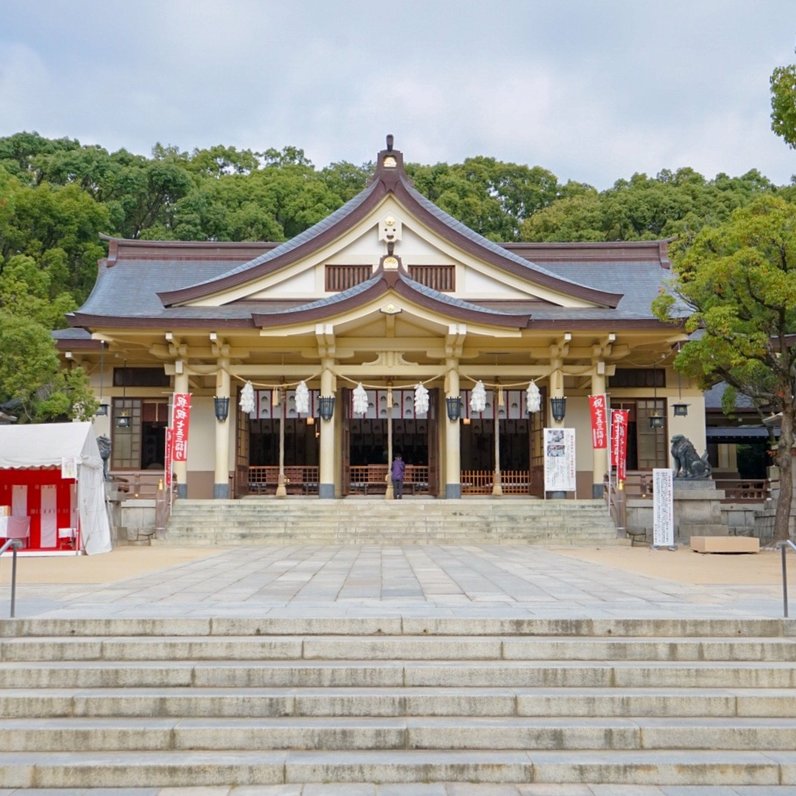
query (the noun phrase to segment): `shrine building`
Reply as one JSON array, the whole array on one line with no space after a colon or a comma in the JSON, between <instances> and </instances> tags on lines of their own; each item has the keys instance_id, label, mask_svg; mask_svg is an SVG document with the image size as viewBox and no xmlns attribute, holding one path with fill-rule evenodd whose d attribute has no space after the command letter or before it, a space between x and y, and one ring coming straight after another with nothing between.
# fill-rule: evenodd
<instances>
[{"instance_id":1,"label":"shrine building","mask_svg":"<svg viewBox=\"0 0 796 796\"><path fill-rule=\"evenodd\" d=\"M607 395L611 408L628 410L628 469L645 471L669 465L669 438L682 433L701 451L706 447L704 395L672 370L673 355L685 335L680 327L658 321L649 307L671 275L666 240L604 243L495 243L475 233L422 196L413 186L390 136L368 187L331 215L286 243L228 243L111 239L90 297L69 319L72 328L55 336L65 362L84 366L102 407L94 429L111 440L110 471L119 476L165 471L165 436L173 394L191 395L186 460L171 464L179 497L230 498L253 494L341 498L351 495L384 495L387 462L399 451L407 465L406 494L455 499L472 494L545 496L543 428L570 428L575 434L575 484L566 497L589 498L601 495L608 468L606 451L593 448L589 395Z\"/></svg>"}]
</instances>

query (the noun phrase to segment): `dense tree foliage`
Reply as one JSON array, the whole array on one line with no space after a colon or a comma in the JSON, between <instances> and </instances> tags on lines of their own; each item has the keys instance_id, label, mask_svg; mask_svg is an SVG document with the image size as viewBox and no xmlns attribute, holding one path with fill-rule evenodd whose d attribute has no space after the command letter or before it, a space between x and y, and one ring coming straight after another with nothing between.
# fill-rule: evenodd
<instances>
[{"instance_id":1,"label":"dense tree foliage","mask_svg":"<svg viewBox=\"0 0 796 796\"><path fill-rule=\"evenodd\" d=\"M766 196L735 212L726 223L700 231L691 245L674 257L674 295L664 293L655 301L654 310L663 319L675 313L677 297L688 310L687 332L699 332L680 351L675 365L706 386L724 380L732 389L726 394L731 403L735 392L748 396L760 411L781 413L781 430L776 457L781 476L781 495L775 520L775 537L787 540L792 490L791 470L796 416L796 244L796 206L778 197Z\"/></svg>"},{"instance_id":2,"label":"dense tree foliage","mask_svg":"<svg viewBox=\"0 0 796 796\"><path fill-rule=\"evenodd\" d=\"M776 68L772 74L770 81L772 114L771 112L772 130L786 142L791 148L796 148L796 65L792 64Z\"/></svg>"},{"instance_id":3,"label":"dense tree foliage","mask_svg":"<svg viewBox=\"0 0 796 796\"><path fill-rule=\"evenodd\" d=\"M373 164L334 163L318 170L297 146L257 151L220 145L188 152L157 144L148 158L122 149L114 152L72 139L48 139L30 131L0 138L0 311L7 317L21 316L47 330L64 326L64 314L79 306L93 285L97 261L106 252L101 234L131 238L233 241L237 240L287 240L316 223L361 191L372 174ZM755 170L736 178L721 174L710 180L688 168L662 172L652 178L639 173L602 191L578 182L563 182L543 167L502 162L490 157L472 157L459 164L407 164L407 170L418 190L461 222L492 240L624 240L671 237L687 245L703 226L725 222L735 210L766 194L788 195L792 189L774 186ZM772 94L789 98L775 106L784 139L793 133L793 67L772 76ZM12 394L0 383L0 403Z\"/></svg>"}]
</instances>

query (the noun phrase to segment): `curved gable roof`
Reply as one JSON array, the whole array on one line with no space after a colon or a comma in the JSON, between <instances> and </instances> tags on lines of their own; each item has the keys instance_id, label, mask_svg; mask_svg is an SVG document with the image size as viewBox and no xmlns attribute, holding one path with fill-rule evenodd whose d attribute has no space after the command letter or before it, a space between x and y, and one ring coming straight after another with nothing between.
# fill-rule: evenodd
<instances>
[{"instance_id":1,"label":"curved gable roof","mask_svg":"<svg viewBox=\"0 0 796 796\"><path fill-rule=\"evenodd\" d=\"M531 317L526 313L512 313L481 306L446 295L412 280L402 269L386 272L380 268L371 278L348 289L324 298L315 300L302 305L266 313L253 313L252 318L255 326L265 327L321 320L329 317L330 313L343 312L379 298L392 291L399 296L444 315L459 320L503 327L526 328Z\"/></svg>"},{"instance_id":2,"label":"curved gable roof","mask_svg":"<svg viewBox=\"0 0 796 796\"><path fill-rule=\"evenodd\" d=\"M389 194L393 194L419 221L456 246L474 256L527 281L604 307L615 308L623 294L604 291L564 278L504 248L473 231L440 209L413 187L404 169L402 152L393 150L388 136L388 148L379 153L374 177L365 189L329 216L285 243L243 264L235 266L217 277L179 289L158 294L165 307L200 299L250 282L298 260L339 237L361 220Z\"/></svg>"}]
</instances>

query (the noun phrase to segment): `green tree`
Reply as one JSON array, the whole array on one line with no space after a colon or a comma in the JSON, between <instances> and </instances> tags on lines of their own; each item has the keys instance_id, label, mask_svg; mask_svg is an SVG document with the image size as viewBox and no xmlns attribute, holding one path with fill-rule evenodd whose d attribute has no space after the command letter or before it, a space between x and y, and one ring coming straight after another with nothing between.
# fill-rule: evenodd
<instances>
[{"instance_id":1,"label":"green tree","mask_svg":"<svg viewBox=\"0 0 796 796\"><path fill-rule=\"evenodd\" d=\"M57 284L59 291L69 290L79 301L85 297L94 283L97 260L104 255L105 250L99 238L100 233L109 228L108 210L77 185L54 186L46 181L31 187L0 171L0 187L4 196L0 201L0 268L17 254L32 257L40 268L50 273L52 284Z\"/></svg>"},{"instance_id":2,"label":"green tree","mask_svg":"<svg viewBox=\"0 0 796 796\"><path fill-rule=\"evenodd\" d=\"M775 190L774 186L755 169L736 179L720 173L714 180L708 180L691 168L681 168L676 171L664 170L653 178L643 174L635 174L628 180L617 180L611 188L598 193L593 188L579 184L569 184L560 191L561 198L531 215L521 226L520 233L524 240L592 240L599 241L680 238L688 243L703 226L724 222L736 208L746 205L756 197Z\"/></svg>"},{"instance_id":3,"label":"green tree","mask_svg":"<svg viewBox=\"0 0 796 796\"><path fill-rule=\"evenodd\" d=\"M796 206L778 197L766 196L735 212L726 223L699 231L692 244L674 257L673 294L661 294L652 306L657 316L663 320L687 310L686 332L697 333L682 349L675 361L677 368L698 380L704 387L722 380L731 387L727 400L732 403L734 392L748 396L759 411L781 413L781 432L776 451L776 462L780 471L780 495L775 514L775 538L787 540L792 494L792 455L796 410Z\"/></svg>"},{"instance_id":4,"label":"green tree","mask_svg":"<svg viewBox=\"0 0 796 796\"><path fill-rule=\"evenodd\" d=\"M771 127L774 133L782 138L792 148L796 148L796 65L791 64L786 66L778 67L774 70L770 78L771 100Z\"/></svg>"},{"instance_id":5,"label":"green tree","mask_svg":"<svg viewBox=\"0 0 796 796\"><path fill-rule=\"evenodd\" d=\"M97 410L97 403L92 394L85 373L79 368L65 371L60 368L55 346L48 330L43 326L28 318L0 310L0 348L3 352L0 362L0 402L18 416L20 422L48 422L91 418Z\"/></svg>"},{"instance_id":6,"label":"green tree","mask_svg":"<svg viewBox=\"0 0 796 796\"><path fill-rule=\"evenodd\" d=\"M50 330L64 326L66 314L76 309L77 304L71 292L58 289L58 280L53 280L51 270L40 266L32 257L24 255L16 255L7 262L0 273L0 307L6 311L32 320ZM53 269L57 274L59 269ZM51 252L48 259L53 257Z\"/></svg>"}]
</instances>

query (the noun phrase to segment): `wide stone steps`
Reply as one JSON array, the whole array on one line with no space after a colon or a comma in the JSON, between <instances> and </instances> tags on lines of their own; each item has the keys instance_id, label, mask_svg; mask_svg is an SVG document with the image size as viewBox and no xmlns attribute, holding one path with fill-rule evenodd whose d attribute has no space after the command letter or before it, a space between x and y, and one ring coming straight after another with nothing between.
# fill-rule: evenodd
<instances>
[{"instance_id":1,"label":"wide stone steps","mask_svg":"<svg viewBox=\"0 0 796 796\"><path fill-rule=\"evenodd\" d=\"M269 618L0 620L0 788L106 788L274 785L294 783L536 783L563 784L796 787L796 623L791 620L533 619L442 617L281 617Z\"/></svg>"},{"instance_id":2,"label":"wide stone steps","mask_svg":"<svg viewBox=\"0 0 796 796\"><path fill-rule=\"evenodd\" d=\"M404 635L372 637L308 636L235 636L211 638L192 636L146 638L114 637L99 638L49 637L46 646L33 639L5 639L0 648L0 663L8 661L163 661L182 660L191 661L332 660L360 659L369 660L450 660L597 661L754 661L793 661L794 645L791 639L747 638L594 638L569 639L552 636L535 636L531 638L494 636L450 637Z\"/></svg>"},{"instance_id":3,"label":"wide stone steps","mask_svg":"<svg viewBox=\"0 0 796 796\"><path fill-rule=\"evenodd\" d=\"M144 752L139 750L104 752L0 753L0 769L5 787L34 789L164 787L210 787L220 785L277 785L285 783L417 783L421 787L428 783L451 782L488 783L578 783L645 785L745 785L776 789L796 782L796 752L690 751L685 755L680 750L627 752L590 750L532 751L453 751L406 750L401 752L376 750L337 751L198 751Z\"/></svg>"},{"instance_id":4,"label":"wide stone steps","mask_svg":"<svg viewBox=\"0 0 796 796\"><path fill-rule=\"evenodd\" d=\"M15 664L0 663L0 688L156 687L161 686L233 687L240 688L259 687L392 686L441 687L452 684L470 687L623 687L756 688L796 688L796 667L793 663L713 662L591 662L521 661L507 662L473 661L448 662L444 661L335 661L279 660L270 662L237 661L209 662L204 661L144 662L135 663L114 661L52 663L30 662L23 668Z\"/></svg>"},{"instance_id":5,"label":"wide stone steps","mask_svg":"<svg viewBox=\"0 0 796 796\"><path fill-rule=\"evenodd\" d=\"M90 751L138 750L147 751L202 750L240 751L309 749L316 750L397 750L414 749L437 750L662 750L682 748L716 750L770 750L793 751L796 747L796 719L792 718L615 718L459 717L290 717L268 718L52 718L45 727L38 719L0 719L0 746L5 752Z\"/></svg>"},{"instance_id":6,"label":"wide stone steps","mask_svg":"<svg viewBox=\"0 0 796 796\"><path fill-rule=\"evenodd\" d=\"M696 694L677 688L623 688L620 695L615 688L466 687L400 687L248 688L166 687L47 689L11 688L0 694L0 715L6 718L135 717L235 718L322 717L418 717L422 716L517 717L615 717L796 718L796 694L777 689L703 688Z\"/></svg>"},{"instance_id":7,"label":"wide stone steps","mask_svg":"<svg viewBox=\"0 0 796 796\"><path fill-rule=\"evenodd\" d=\"M495 500L476 499L459 501L424 499L393 501L377 499L320 500L316 499L176 500L167 528L166 539L170 544L197 544L201 545L313 543L373 544L521 542L533 544L623 544L601 500L546 501L513 497Z\"/></svg>"}]
</instances>

